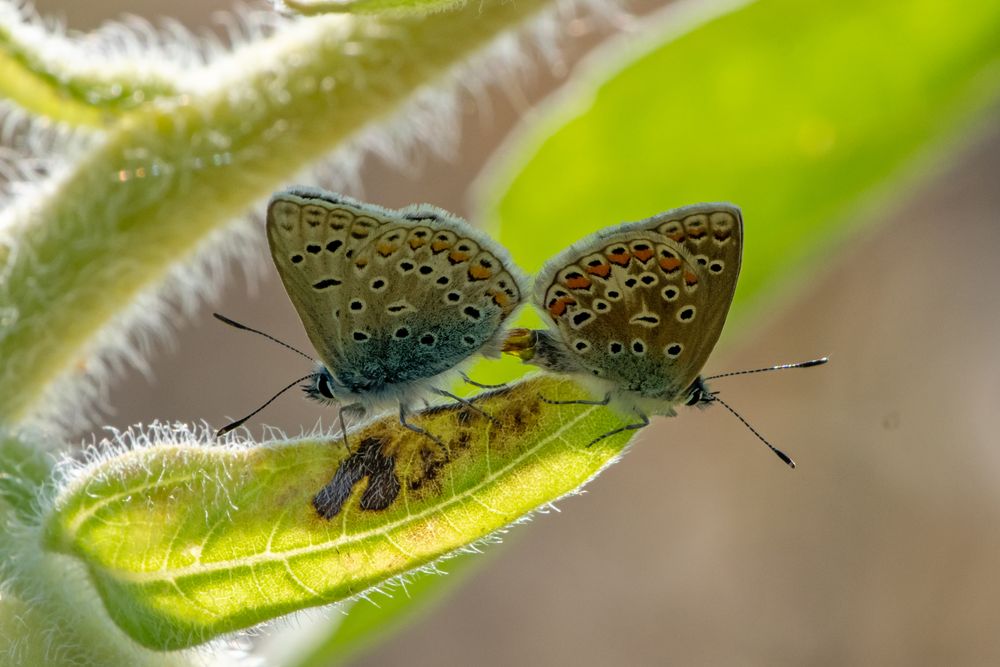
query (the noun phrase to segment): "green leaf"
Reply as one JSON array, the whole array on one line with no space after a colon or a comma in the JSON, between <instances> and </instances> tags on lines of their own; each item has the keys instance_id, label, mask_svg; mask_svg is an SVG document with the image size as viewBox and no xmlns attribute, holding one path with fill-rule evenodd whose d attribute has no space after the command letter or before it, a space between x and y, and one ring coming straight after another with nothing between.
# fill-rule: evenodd
<instances>
[{"instance_id":1,"label":"green leaf","mask_svg":"<svg viewBox=\"0 0 1000 667\"><path fill-rule=\"evenodd\" d=\"M902 2L761 0L687 31L685 25L705 19L669 8L658 20L648 20L641 35L627 35L595 53L564 92L511 141L500 162L484 177L482 209L523 268L535 270L559 249L597 229L623 221L638 220L673 207L701 201L732 201L744 208L746 249L735 309L745 309L751 298L804 283L790 278L790 271L831 252L831 242L874 216L861 207L930 145L961 130L1000 90L1000 3L989 1L954 3L924 0Z\"/></svg>"},{"instance_id":2,"label":"green leaf","mask_svg":"<svg viewBox=\"0 0 1000 667\"><path fill-rule=\"evenodd\" d=\"M441 408L417 417L417 423L450 444L448 456L429 439L402 428L394 418L384 418L350 435L354 456L344 467L370 475L356 484L332 521L320 518L310 501L343 461L346 453L339 439L311 439L246 448L202 446L189 436L124 453L86 468L59 498L46 523L46 546L84 560L112 618L140 644L159 649L182 648L302 608L344 600L480 540L581 486L617 457L629 437L621 433L587 448L587 443L624 423L608 409L581 405L552 406L539 401L540 395L562 400L587 396L570 381L539 377L478 401L476 405L497 418L497 424L469 408Z\"/></svg>"},{"instance_id":3,"label":"green leaf","mask_svg":"<svg viewBox=\"0 0 1000 667\"><path fill-rule=\"evenodd\" d=\"M441 567L447 574L416 572L409 576L405 588L395 590L392 597L380 596L372 602L361 600L352 605L348 613L325 640L308 654L294 662L294 667L332 667L343 664L414 619L416 615L425 612L438 603L466 579L472 570L481 565L487 555L460 553L448 559Z\"/></svg>"},{"instance_id":4,"label":"green leaf","mask_svg":"<svg viewBox=\"0 0 1000 667\"><path fill-rule=\"evenodd\" d=\"M79 563L41 549L41 530L37 523L26 523L18 513L11 516L0 516L3 526L0 536L0 664L7 666L70 665L85 667L101 667L109 665L127 665L131 667L179 667L192 664L196 656L188 652L167 653L150 650L130 640L110 619Z\"/></svg>"}]
</instances>

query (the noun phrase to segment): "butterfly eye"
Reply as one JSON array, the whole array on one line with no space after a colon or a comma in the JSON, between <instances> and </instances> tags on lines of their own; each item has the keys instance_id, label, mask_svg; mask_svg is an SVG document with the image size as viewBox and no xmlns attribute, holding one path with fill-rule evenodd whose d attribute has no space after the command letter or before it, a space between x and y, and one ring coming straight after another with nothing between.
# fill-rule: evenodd
<instances>
[{"instance_id":1,"label":"butterfly eye","mask_svg":"<svg viewBox=\"0 0 1000 667\"><path fill-rule=\"evenodd\" d=\"M331 400L336 399L328 376L324 372L318 376L316 389L323 397Z\"/></svg>"}]
</instances>

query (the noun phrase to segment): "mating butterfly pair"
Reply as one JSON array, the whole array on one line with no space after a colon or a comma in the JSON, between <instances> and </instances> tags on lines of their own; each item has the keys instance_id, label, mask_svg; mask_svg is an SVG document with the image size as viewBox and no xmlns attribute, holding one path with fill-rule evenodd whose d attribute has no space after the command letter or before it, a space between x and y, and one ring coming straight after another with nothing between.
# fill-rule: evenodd
<instances>
[{"instance_id":1,"label":"mating butterfly pair","mask_svg":"<svg viewBox=\"0 0 1000 667\"><path fill-rule=\"evenodd\" d=\"M448 212L424 204L393 211L318 189L296 188L273 195L267 211L267 234L274 263L321 362L316 371L298 380L312 399L344 405L342 410L362 414L387 403L398 404L401 424L442 444L438 438L406 420L414 401L429 392L465 401L436 386L474 355L497 356L502 350L543 368L585 378L602 400L573 402L614 405L634 420L594 441L649 424L648 415L674 415L674 406L723 402L709 391L700 372L719 337L734 295L741 260L743 231L740 209L728 204L700 204L672 210L638 222L616 225L583 239L549 261L534 282L533 301L552 320L552 330L503 329L503 325L522 301L524 279L504 248ZM256 412L220 431L226 433ZM764 440L786 463L795 464ZM814 365L826 359L784 367Z\"/></svg>"}]
</instances>

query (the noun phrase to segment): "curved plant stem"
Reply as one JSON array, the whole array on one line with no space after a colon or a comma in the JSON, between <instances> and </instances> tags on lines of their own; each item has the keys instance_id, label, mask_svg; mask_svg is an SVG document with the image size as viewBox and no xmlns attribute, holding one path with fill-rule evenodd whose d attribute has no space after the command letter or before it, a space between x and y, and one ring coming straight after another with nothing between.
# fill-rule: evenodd
<instances>
[{"instance_id":1,"label":"curved plant stem","mask_svg":"<svg viewBox=\"0 0 1000 667\"><path fill-rule=\"evenodd\" d=\"M70 126L105 127L118 116L156 98L175 95L177 91L172 78L162 73L155 75L149 73L150 69L156 69L151 62L142 66L133 59L109 63L78 53L70 41L49 35L38 38L42 33L37 26L0 23L0 98L7 99L33 114ZM57 50L63 58L54 58L50 50Z\"/></svg>"},{"instance_id":2,"label":"curved plant stem","mask_svg":"<svg viewBox=\"0 0 1000 667\"><path fill-rule=\"evenodd\" d=\"M204 93L141 108L121 118L104 139L60 184L10 214L19 244L13 249L0 290L0 310L6 314L0 334L0 423L17 423L52 403L51 388L76 374L86 374L97 343L94 339L142 293L156 285L210 233L244 212L248 206L367 126L386 117L421 87L441 82L449 70L549 4L552 0L521 0L511 3L495 1L421 18L396 17L383 19L330 16L296 21L272 37L202 71Z\"/></svg>"}]
</instances>

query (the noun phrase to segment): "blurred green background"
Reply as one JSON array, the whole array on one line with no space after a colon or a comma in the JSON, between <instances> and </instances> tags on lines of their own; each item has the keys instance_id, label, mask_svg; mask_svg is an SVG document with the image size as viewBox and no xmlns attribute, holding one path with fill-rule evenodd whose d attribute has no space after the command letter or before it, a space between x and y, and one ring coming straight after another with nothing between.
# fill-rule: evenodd
<instances>
[{"instance_id":1,"label":"blurred green background","mask_svg":"<svg viewBox=\"0 0 1000 667\"><path fill-rule=\"evenodd\" d=\"M747 249L735 316L707 370L748 368L829 354L833 362L822 369L720 381L726 399L800 464L794 473L780 464L735 420L720 410L688 411L643 430L626 458L553 514L514 529L463 584L396 636L354 661L357 665L662 664L994 664L1000 661L1000 578L994 573L1000 552L1000 451L994 431L1000 384L1000 262L1000 108L996 103L1000 24L991 3L892 2L808 3L768 0L748 5L684 36L606 85L596 80L629 53L647 50L653 25L676 31L720 9L718 3L636 3L634 17L578 20L567 25L565 61L538 63L524 75L489 88L487 99L464 97L461 134L450 157L421 152L403 169L372 156L349 194L391 206L426 200L495 227L526 269L535 270L543 256L600 227L699 200L732 200L745 210ZM256 286L233 279L221 303L208 307L151 361L154 381L133 373L113 388L109 424L121 426L158 419L220 423L255 406L300 369L295 356L219 325L208 316L213 307L303 347L308 344L260 243ZM81 2L46 0L38 9L64 15L72 28L89 29L126 11L175 17L197 28L227 1ZM333 415L290 394L261 417L293 432ZM280 663L288 634L261 639L261 650ZM315 639L315 625L302 622L286 629L304 642Z\"/></svg>"}]
</instances>

